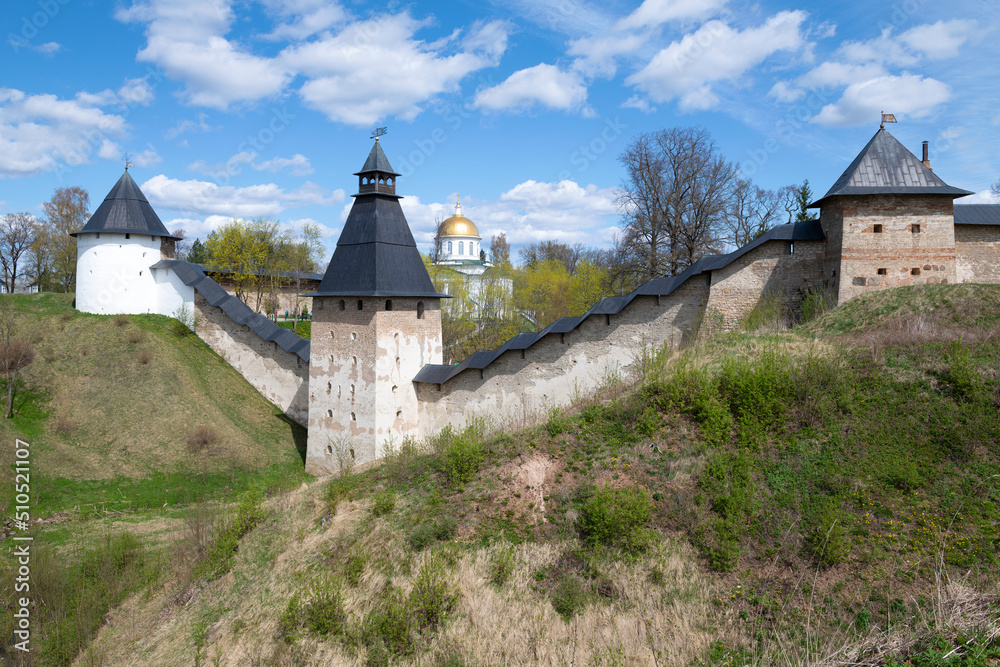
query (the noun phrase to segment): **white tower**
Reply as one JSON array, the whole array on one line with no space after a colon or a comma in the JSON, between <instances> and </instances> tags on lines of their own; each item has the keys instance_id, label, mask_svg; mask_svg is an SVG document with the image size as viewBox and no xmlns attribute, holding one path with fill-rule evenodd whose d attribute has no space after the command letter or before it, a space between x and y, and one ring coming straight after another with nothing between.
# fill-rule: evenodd
<instances>
[{"instance_id":1,"label":"white tower","mask_svg":"<svg viewBox=\"0 0 1000 667\"><path fill-rule=\"evenodd\" d=\"M77 267L76 308L83 312L99 314L130 314L153 313L173 315L185 304L193 304L193 290L183 285L169 269L153 267L160 261L174 259L176 237L169 234L144 195L126 170L81 231L71 234L77 238Z\"/></svg>"}]
</instances>

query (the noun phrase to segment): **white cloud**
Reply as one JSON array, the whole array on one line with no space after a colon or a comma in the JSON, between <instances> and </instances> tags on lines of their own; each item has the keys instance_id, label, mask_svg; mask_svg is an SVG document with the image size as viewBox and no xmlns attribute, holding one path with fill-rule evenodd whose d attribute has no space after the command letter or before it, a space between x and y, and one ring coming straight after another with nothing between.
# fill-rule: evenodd
<instances>
[{"instance_id":1,"label":"white cloud","mask_svg":"<svg viewBox=\"0 0 1000 667\"><path fill-rule=\"evenodd\" d=\"M286 209L313 205L328 206L344 201L345 192L339 189L331 192L309 181L295 190L287 191L272 183L244 187L222 186L209 182L194 180L184 181L170 178L162 174L153 177L142 184L141 188L154 207L178 211L188 216L209 215L250 218L259 216L274 217L280 215Z\"/></svg>"},{"instance_id":2,"label":"white cloud","mask_svg":"<svg viewBox=\"0 0 1000 667\"><path fill-rule=\"evenodd\" d=\"M1000 198L993 194L991 189L985 189L968 196L963 197L959 200L956 200L955 205L956 208L962 205L975 204L1000 204Z\"/></svg>"},{"instance_id":3,"label":"white cloud","mask_svg":"<svg viewBox=\"0 0 1000 667\"><path fill-rule=\"evenodd\" d=\"M186 119L179 121L172 127L167 130L164 137L170 140L174 139L181 134L194 131L210 132L221 128L214 127L207 123L207 114L203 112L197 112L197 121Z\"/></svg>"},{"instance_id":4,"label":"white cloud","mask_svg":"<svg viewBox=\"0 0 1000 667\"><path fill-rule=\"evenodd\" d=\"M940 81L911 74L897 75L888 75L849 85L837 102L825 106L810 122L832 127L871 124L882 110L890 109L900 117L922 118L930 114L939 105L951 98L951 88Z\"/></svg>"},{"instance_id":5,"label":"white cloud","mask_svg":"<svg viewBox=\"0 0 1000 667\"><path fill-rule=\"evenodd\" d=\"M267 171L273 173L286 170L293 176L302 176L310 174L315 171L311 164L309 159L300 154L296 154L289 158L276 158L258 163L251 163L252 168L259 171Z\"/></svg>"},{"instance_id":6,"label":"white cloud","mask_svg":"<svg viewBox=\"0 0 1000 667\"><path fill-rule=\"evenodd\" d=\"M648 100L638 95L633 95L620 105L624 108L634 108L648 114L656 111L655 107L651 106Z\"/></svg>"},{"instance_id":7,"label":"white cloud","mask_svg":"<svg viewBox=\"0 0 1000 667\"><path fill-rule=\"evenodd\" d=\"M341 7L326 0L264 0L264 4L283 20L271 33L263 36L267 40L301 40L326 30L346 20L346 14Z\"/></svg>"},{"instance_id":8,"label":"white cloud","mask_svg":"<svg viewBox=\"0 0 1000 667\"><path fill-rule=\"evenodd\" d=\"M876 63L860 64L849 64L832 61L827 61L816 67L799 78L798 83L803 86L814 88L839 87L867 81L886 75L886 71L882 65Z\"/></svg>"},{"instance_id":9,"label":"white cloud","mask_svg":"<svg viewBox=\"0 0 1000 667\"><path fill-rule=\"evenodd\" d=\"M570 42L567 54L577 58L573 65L574 69L588 76L612 78L617 70L617 57L633 53L642 47L648 40L649 34L625 33L582 38Z\"/></svg>"},{"instance_id":10,"label":"white cloud","mask_svg":"<svg viewBox=\"0 0 1000 667\"><path fill-rule=\"evenodd\" d=\"M198 160L188 166L187 170L210 175L218 181L227 182L229 178L242 174L242 165L248 165L256 171L266 171L274 173L284 170L294 176L302 176L310 174L315 171L308 158L300 154L296 154L289 158L276 157L265 161L256 161L259 156L255 151L245 151L233 155L223 164L209 164L202 160Z\"/></svg>"},{"instance_id":11,"label":"white cloud","mask_svg":"<svg viewBox=\"0 0 1000 667\"><path fill-rule=\"evenodd\" d=\"M959 56L959 48L968 41L977 37L977 23L973 20L963 20L956 19L947 21L939 21L933 24L926 24L914 27L901 34L899 39L911 49L922 54L929 59L945 59Z\"/></svg>"},{"instance_id":12,"label":"white cloud","mask_svg":"<svg viewBox=\"0 0 1000 667\"><path fill-rule=\"evenodd\" d=\"M147 168L162 162L162 157L160 156L152 145L147 144L147 149L137 154L131 156L131 161L136 167Z\"/></svg>"},{"instance_id":13,"label":"white cloud","mask_svg":"<svg viewBox=\"0 0 1000 667\"><path fill-rule=\"evenodd\" d=\"M118 99L118 103L128 105L137 104L143 106L147 106L154 100L154 93L146 78L126 79L125 83L118 91L117 95Z\"/></svg>"},{"instance_id":14,"label":"white cloud","mask_svg":"<svg viewBox=\"0 0 1000 667\"><path fill-rule=\"evenodd\" d=\"M703 109L713 105L717 95L709 88L712 82L737 79L778 51L797 51L806 44L801 29L806 13L802 11L783 11L771 17L761 26L739 31L720 21L708 21L697 30L659 52L643 69L627 78L625 82L647 93L654 101L665 102L680 97L682 109Z\"/></svg>"},{"instance_id":15,"label":"white cloud","mask_svg":"<svg viewBox=\"0 0 1000 667\"><path fill-rule=\"evenodd\" d=\"M111 160L119 160L122 154L120 146L116 143L106 138L104 138L98 151L98 156L104 159Z\"/></svg>"},{"instance_id":16,"label":"white cloud","mask_svg":"<svg viewBox=\"0 0 1000 667\"><path fill-rule=\"evenodd\" d=\"M772 87L767 96L775 98L779 103L794 103L806 95L805 91L800 88L796 88L786 81L778 81Z\"/></svg>"},{"instance_id":17,"label":"white cloud","mask_svg":"<svg viewBox=\"0 0 1000 667\"><path fill-rule=\"evenodd\" d=\"M62 99L50 94L29 95L16 89L0 88L0 176L26 176L48 171L59 170L88 162L91 155L102 150L107 153L114 144L114 139L124 135L126 128L125 120L122 116L104 112L97 101L104 96L81 93L73 100Z\"/></svg>"},{"instance_id":18,"label":"white cloud","mask_svg":"<svg viewBox=\"0 0 1000 667\"><path fill-rule=\"evenodd\" d=\"M503 82L496 86L478 91L475 97L474 106L491 110L523 110L538 105L554 109L567 110L583 109L586 105L587 89L579 75L573 72L565 72L555 66L543 63L514 73Z\"/></svg>"},{"instance_id":19,"label":"white cloud","mask_svg":"<svg viewBox=\"0 0 1000 667\"><path fill-rule=\"evenodd\" d=\"M48 42L31 48L34 50L45 55L51 55L56 53L62 49L61 45L56 42Z\"/></svg>"},{"instance_id":20,"label":"white cloud","mask_svg":"<svg viewBox=\"0 0 1000 667\"><path fill-rule=\"evenodd\" d=\"M255 56L224 37L229 31L234 17L228 0L147 0L116 12L116 19L125 22L137 22L146 24L147 45L136 54L139 61L156 63L169 77L183 81L185 89L182 97L189 103L225 110L233 102L260 100L280 92L291 76L272 59Z\"/></svg>"},{"instance_id":21,"label":"white cloud","mask_svg":"<svg viewBox=\"0 0 1000 667\"><path fill-rule=\"evenodd\" d=\"M645 28L676 20L705 18L725 6L727 0L644 0L640 6L628 16L617 23L615 27L618 30Z\"/></svg>"},{"instance_id":22,"label":"white cloud","mask_svg":"<svg viewBox=\"0 0 1000 667\"><path fill-rule=\"evenodd\" d=\"M352 24L336 35L326 35L315 41L287 48L281 55L281 62L287 67L303 74L310 79L298 90L305 104L324 113L331 119L354 125L367 125L391 115L410 120L418 115L426 102L441 93L457 90L458 82L469 74L497 63L507 44L507 27L499 22L474 25L463 40L449 39L427 46L413 36L424 25L405 13Z\"/></svg>"}]
</instances>

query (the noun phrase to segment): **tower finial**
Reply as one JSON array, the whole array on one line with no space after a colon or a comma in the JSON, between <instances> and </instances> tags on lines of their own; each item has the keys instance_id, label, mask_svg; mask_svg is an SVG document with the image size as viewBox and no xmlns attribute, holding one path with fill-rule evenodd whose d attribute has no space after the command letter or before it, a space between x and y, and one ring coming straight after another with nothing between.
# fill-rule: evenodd
<instances>
[{"instance_id":1,"label":"tower finial","mask_svg":"<svg viewBox=\"0 0 1000 667\"><path fill-rule=\"evenodd\" d=\"M134 166L131 160L131 154L127 152L122 154L121 159L123 159L125 163L125 167L126 173L130 167Z\"/></svg>"},{"instance_id":2,"label":"tower finial","mask_svg":"<svg viewBox=\"0 0 1000 667\"><path fill-rule=\"evenodd\" d=\"M456 200L455 215L457 216L462 216L460 198L460 194L456 193Z\"/></svg>"},{"instance_id":3,"label":"tower finial","mask_svg":"<svg viewBox=\"0 0 1000 667\"><path fill-rule=\"evenodd\" d=\"M894 114L881 112L881 120L880 129L884 129L885 123L896 123L897 121Z\"/></svg>"},{"instance_id":4,"label":"tower finial","mask_svg":"<svg viewBox=\"0 0 1000 667\"><path fill-rule=\"evenodd\" d=\"M387 127L385 126L380 127L376 126L372 132L369 138L374 138L377 143L380 136L387 134Z\"/></svg>"}]
</instances>

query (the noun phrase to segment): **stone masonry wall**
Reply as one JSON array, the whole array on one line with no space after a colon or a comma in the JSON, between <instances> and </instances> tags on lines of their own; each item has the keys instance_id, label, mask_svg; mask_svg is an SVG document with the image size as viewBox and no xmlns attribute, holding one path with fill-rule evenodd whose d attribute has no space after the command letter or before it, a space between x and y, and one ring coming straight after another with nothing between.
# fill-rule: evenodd
<instances>
[{"instance_id":1,"label":"stone masonry wall","mask_svg":"<svg viewBox=\"0 0 1000 667\"><path fill-rule=\"evenodd\" d=\"M1000 283L1000 226L990 225L955 225L955 233L957 264L957 278L958 282Z\"/></svg>"},{"instance_id":2,"label":"stone masonry wall","mask_svg":"<svg viewBox=\"0 0 1000 667\"><path fill-rule=\"evenodd\" d=\"M864 292L906 285L956 282L956 252L951 195L865 195L841 201L842 243L840 257L838 304Z\"/></svg>"},{"instance_id":3,"label":"stone masonry wall","mask_svg":"<svg viewBox=\"0 0 1000 667\"><path fill-rule=\"evenodd\" d=\"M449 424L459 428L478 417L496 419L503 423L525 423L544 416L545 409L566 404L575 396L594 391L614 375L625 373L642 357L644 348L666 344L676 346L697 330L709 293L707 276L694 276L667 297L639 296L617 315L596 315L589 317L574 331L564 334L550 334L528 349L508 351L482 371L469 369L442 385L415 383L420 412L421 435L428 438Z\"/></svg>"},{"instance_id":4,"label":"stone masonry wall","mask_svg":"<svg viewBox=\"0 0 1000 667\"><path fill-rule=\"evenodd\" d=\"M305 426L308 422L308 384L309 364L296 355L281 349L275 343L263 340L245 325L237 324L218 307L209 305L202 295L195 292L196 333L254 386L263 396L277 405L292 419Z\"/></svg>"},{"instance_id":5,"label":"stone masonry wall","mask_svg":"<svg viewBox=\"0 0 1000 667\"><path fill-rule=\"evenodd\" d=\"M711 272L711 286L707 312L721 315L723 329L730 329L737 325L756 305L762 293L772 291L780 294L790 312L797 313L800 309L801 300L806 290L822 287L824 247L823 241L770 241L755 248L721 269Z\"/></svg>"}]
</instances>

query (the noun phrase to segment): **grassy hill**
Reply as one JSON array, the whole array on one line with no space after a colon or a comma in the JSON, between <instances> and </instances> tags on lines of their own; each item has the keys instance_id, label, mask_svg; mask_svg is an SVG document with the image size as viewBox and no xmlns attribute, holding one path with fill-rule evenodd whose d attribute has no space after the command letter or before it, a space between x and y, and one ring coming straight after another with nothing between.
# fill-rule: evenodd
<instances>
[{"instance_id":1,"label":"grassy hill","mask_svg":"<svg viewBox=\"0 0 1000 667\"><path fill-rule=\"evenodd\" d=\"M40 664L115 664L710 665L995 665L1000 659L1000 286L959 285L906 288L864 296L793 330L776 334L722 333L680 353L660 354L633 380L612 379L598 394L564 411L552 411L541 426L520 430L509 424L483 423L400 449L379 466L281 492L232 494L230 507L214 502L116 517L76 519L105 538L78 547L70 535L62 548L78 555L67 581L86 582L111 573L125 585L102 593L107 607L122 601L98 626L78 630L74 641L51 640L58 621L49 620L51 653ZM190 339L179 341L164 326L164 346L198 345ZM61 570L45 569L54 590ZM114 331L114 319L88 318Z\"/></svg>"}]
</instances>

